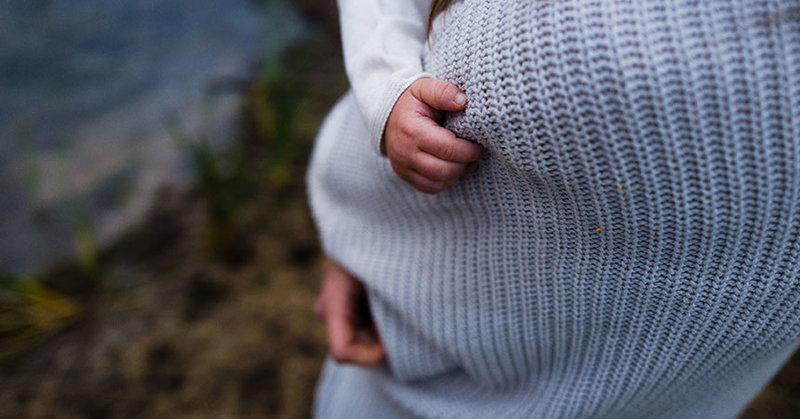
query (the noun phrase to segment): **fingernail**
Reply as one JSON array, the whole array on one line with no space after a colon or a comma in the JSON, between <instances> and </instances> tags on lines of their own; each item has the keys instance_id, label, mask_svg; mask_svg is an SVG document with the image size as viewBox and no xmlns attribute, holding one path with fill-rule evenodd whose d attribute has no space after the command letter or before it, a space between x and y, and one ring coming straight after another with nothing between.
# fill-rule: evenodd
<instances>
[{"instance_id":1,"label":"fingernail","mask_svg":"<svg viewBox=\"0 0 800 419\"><path fill-rule=\"evenodd\" d=\"M458 93L454 99L454 103L458 106L462 106L466 104L467 102L467 98L465 94L461 93Z\"/></svg>"}]
</instances>

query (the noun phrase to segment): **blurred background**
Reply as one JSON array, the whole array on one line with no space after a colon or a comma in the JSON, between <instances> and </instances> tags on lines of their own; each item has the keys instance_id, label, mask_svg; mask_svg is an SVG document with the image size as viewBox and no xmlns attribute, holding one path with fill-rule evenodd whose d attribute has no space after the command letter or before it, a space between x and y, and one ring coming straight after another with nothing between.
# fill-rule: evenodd
<instances>
[{"instance_id":1,"label":"blurred background","mask_svg":"<svg viewBox=\"0 0 800 419\"><path fill-rule=\"evenodd\" d=\"M304 168L322 117L347 87L342 64L335 1L327 0L0 0L0 285L0 418L196 417L201 418L308 418L313 390L325 352L324 332L312 313L323 261L305 199ZM742 416L800 418L800 360L793 360Z\"/></svg>"}]
</instances>

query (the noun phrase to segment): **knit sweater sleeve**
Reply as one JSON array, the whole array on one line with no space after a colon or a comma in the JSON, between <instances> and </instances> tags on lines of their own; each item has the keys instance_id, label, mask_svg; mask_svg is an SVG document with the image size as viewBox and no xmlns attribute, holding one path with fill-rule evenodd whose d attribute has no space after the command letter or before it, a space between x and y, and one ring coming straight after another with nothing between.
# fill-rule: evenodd
<instances>
[{"instance_id":1,"label":"knit sweater sleeve","mask_svg":"<svg viewBox=\"0 0 800 419\"><path fill-rule=\"evenodd\" d=\"M421 57L424 44L427 15L432 0L338 0L341 24L344 58L347 74L361 112L367 124L370 140L376 152L380 152L385 123L398 97L414 81L423 76Z\"/></svg>"}]
</instances>

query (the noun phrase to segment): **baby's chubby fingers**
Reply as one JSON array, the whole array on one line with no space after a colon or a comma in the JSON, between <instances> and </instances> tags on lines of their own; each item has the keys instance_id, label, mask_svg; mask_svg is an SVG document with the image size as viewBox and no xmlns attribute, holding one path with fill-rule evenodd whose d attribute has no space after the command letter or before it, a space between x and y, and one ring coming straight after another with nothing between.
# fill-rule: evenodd
<instances>
[{"instance_id":1,"label":"baby's chubby fingers","mask_svg":"<svg viewBox=\"0 0 800 419\"><path fill-rule=\"evenodd\" d=\"M399 97L387 121L384 134L385 151L394 171L414 188L425 193L437 193L453 185L467 169L467 165L479 159L486 152L481 146L457 137L454 133L440 126L437 122L443 111L460 111L466 107L467 100L465 94L453 84L438 80L422 78L416 81Z\"/></svg>"},{"instance_id":2,"label":"baby's chubby fingers","mask_svg":"<svg viewBox=\"0 0 800 419\"><path fill-rule=\"evenodd\" d=\"M418 191L429 194L436 194L450 187L457 180L434 180L429 178L414 170L410 170L401 177L408 183Z\"/></svg>"},{"instance_id":3,"label":"baby's chubby fingers","mask_svg":"<svg viewBox=\"0 0 800 419\"><path fill-rule=\"evenodd\" d=\"M441 127L429 120L422 120L418 125L418 130L414 137L419 139L416 152L412 153L406 163L409 169L425 178L420 180L418 176L408 176L414 180L406 178L413 187L425 193L437 193L452 186L468 170L468 164L477 161L485 152L483 147L463 139L458 138L451 132Z\"/></svg>"},{"instance_id":4,"label":"baby's chubby fingers","mask_svg":"<svg viewBox=\"0 0 800 419\"><path fill-rule=\"evenodd\" d=\"M467 96L456 86L445 81L428 78L421 78L410 85L408 91L412 96L434 109L442 111L461 111L466 107L467 101Z\"/></svg>"},{"instance_id":5,"label":"baby's chubby fingers","mask_svg":"<svg viewBox=\"0 0 800 419\"><path fill-rule=\"evenodd\" d=\"M393 170L404 180L414 188L421 192L432 194L440 192L452 186L467 169L467 163L461 163L443 160L425 151L418 149L407 157L395 159L390 159Z\"/></svg>"},{"instance_id":6,"label":"baby's chubby fingers","mask_svg":"<svg viewBox=\"0 0 800 419\"><path fill-rule=\"evenodd\" d=\"M448 182L457 180L466 170L466 163L460 163L443 160L424 151L417 153L411 164L411 169L416 172L431 180L438 181Z\"/></svg>"},{"instance_id":7,"label":"baby's chubby fingers","mask_svg":"<svg viewBox=\"0 0 800 419\"><path fill-rule=\"evenodd\" d=\"M469 163L478 160L485 154L485 150L482 146L464 139L456 137L454 133L436 124L429 120L421 122L420 130L417 134L420 139L418 145L419 149L439 158L445 161L460 163Z\"/></svg>"}]
</instances>

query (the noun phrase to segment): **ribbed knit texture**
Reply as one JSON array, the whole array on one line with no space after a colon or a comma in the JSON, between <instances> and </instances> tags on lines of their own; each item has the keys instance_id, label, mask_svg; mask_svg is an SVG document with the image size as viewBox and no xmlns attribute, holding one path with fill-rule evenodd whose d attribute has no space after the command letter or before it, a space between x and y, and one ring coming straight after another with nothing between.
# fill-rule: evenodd
<instances>
[{"instance_id":1,"label":"ribbed knit texture","mask_svg":"<svg viewBox=\"0 0 800 419\"><path fill-rule=\"evenodd\" d=\"M461 179L453 188L436 195L419 194L394 174L387 160L375 156L352 96L346 96L331 113L320 134L309 174L310 198L326 251L368 285L372 310L388 352L388 365L375 371L327 364L318 392L317 415L327 417L408 417L474 417L731 418L739 412L800 343L800 14L800 1L758 0L669 1L665 0L469 0L458 2L439 20L425 60L426 71L464 88L470 100L467 111L450 117L445 124L460 136L483 144L489 151L477 172Z\"/></svg>"}]
</instances>

